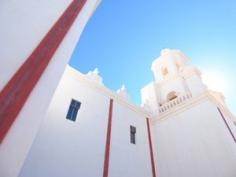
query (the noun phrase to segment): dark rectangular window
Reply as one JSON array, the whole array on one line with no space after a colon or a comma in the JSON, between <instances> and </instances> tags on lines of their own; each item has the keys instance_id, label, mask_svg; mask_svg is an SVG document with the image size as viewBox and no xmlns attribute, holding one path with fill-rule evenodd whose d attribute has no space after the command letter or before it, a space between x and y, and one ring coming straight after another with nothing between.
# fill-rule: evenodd
<instances>
[{"instance_id":1,"label":"dark rectangular window","mask_svg":"<svg viewBox=\"0 0 236 177\"><path fill-rule=\"evenodd\" d=\"M136 127L132 126L130 126L130 143L135 144L136 144L136 135L135 137L136 133Z\"/></svg>"},{"instance_id":2,"label":"dark rectangular window","mask_svg":"<svg viewBox=\"0 0 236 177\"><path fill-rule=\"evenodd\" d=\"M82 103L76 100L72 99L70 105L66 118L72 121L76 121L76 117L79 109L80 109L81 104Z\"/></svg>"}]
</instances>

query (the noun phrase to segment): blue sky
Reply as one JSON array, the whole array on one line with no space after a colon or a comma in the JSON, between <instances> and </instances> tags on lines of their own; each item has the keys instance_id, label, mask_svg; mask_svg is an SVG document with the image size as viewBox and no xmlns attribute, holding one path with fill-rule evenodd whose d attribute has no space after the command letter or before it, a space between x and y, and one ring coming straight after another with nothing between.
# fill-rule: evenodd
<instances>
[{"instance_id":1,"label":"blue sky","mask_svg":"<svg viewBox=\"0 0 236 177\"><path fill-rule=\"evenodd\" d=\"M181 49L190 59L190 63L198 67L210 83L210 87L223 91L227 102L232 112L236 113L236 83L235 83L236 71L236 1L232 0L198 0L194 1L184 0L102 0L100 5L88 23L74 52L70 61L70 65L76 68L83 73L98 67L105 85L112 90L116 90L124 83L131 98L136 104L140 104L140 89L152 80L153 76L150 67L153 60L159 56L161 49L166 48Z\"/></svg>"}]
</instances>

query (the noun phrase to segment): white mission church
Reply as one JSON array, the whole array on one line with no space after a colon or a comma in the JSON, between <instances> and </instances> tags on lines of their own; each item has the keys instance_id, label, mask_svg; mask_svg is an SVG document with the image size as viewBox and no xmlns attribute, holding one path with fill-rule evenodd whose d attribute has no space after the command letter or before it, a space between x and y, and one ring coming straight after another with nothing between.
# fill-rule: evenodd
<instances>
[{"instance_id":1,"label":"white mission church","mask_svg":"<svg viewBox=\"0 0 236 177\"><path fill-rule=\"evenodd\" d=\"M155 79L141 89L142 106L137 106L131 102L124 86L122 86L116 93L105 87L97 69L84 74L67 65L69 59L87 21L99 4L98 0L71 0L51 1L45 0L39 1L23 0L21 1L5 1L0 7L0 20L2 24L0 31L0 55L1 59L0 72L0 177L236 177L236 117L228 110L222 94L208 89L202 82L200 72L196 67L188 65L188 58L179 50L166 49L162 50L159 57L153 61L151 68ZM44 9L44 13L37 11L37 9ZM29 20L24 20L27 15Z\"/></svg>"}]
</instances>

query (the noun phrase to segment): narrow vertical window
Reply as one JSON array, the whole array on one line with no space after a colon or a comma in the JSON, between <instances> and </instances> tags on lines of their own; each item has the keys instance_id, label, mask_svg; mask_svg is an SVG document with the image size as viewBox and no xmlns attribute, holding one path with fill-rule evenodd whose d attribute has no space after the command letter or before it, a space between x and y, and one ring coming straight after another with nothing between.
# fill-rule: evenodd
<instances>
[{"instance_id":1,"label":"narrow vertical window","mask_svg":"<svg viewBox=\"0 0 236 177\"><path fill-rule=\"evenodd\" d=\"M130 126L130 143L135 144L136 144L136 135L135 137L136 133L136 127L132 126Z\"/></svg>"},{"instance_id":2,"label":"narrow vertical window","mask_svg":"<svg viewBox=\"0 0 236 177\"><path fill-rule=\"evenodd\" d=\"M79 109L80 109L81 104L82 103L76 100L72 99L69 107L69 110L68 110L66 118L69 120L74 121L76 121L76 117Z\"/></svg>"}]
</instances>

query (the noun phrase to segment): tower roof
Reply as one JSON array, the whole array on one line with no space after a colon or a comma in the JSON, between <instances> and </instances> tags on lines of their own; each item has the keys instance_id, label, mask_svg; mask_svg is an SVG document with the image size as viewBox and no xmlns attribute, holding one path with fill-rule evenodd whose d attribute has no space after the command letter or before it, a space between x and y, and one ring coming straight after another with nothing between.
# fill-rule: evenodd
<instances>
[{"instance_id":1,"label":"tower roof","mask_svg":"<svg viewBox=\"0 0 236 177\"><path fill-rule=\"evenodd\" d=\"M171 60L176 63L180 65L180 66L185 65L188 61L189 59L179 50L174 49L170 49L166 48L161 51L161 55L156 59L152 62L152 68L151 66L152 71L160 65L162 65L167 62L169 61L167 60Z\"/></svg>"}]
</instances>

